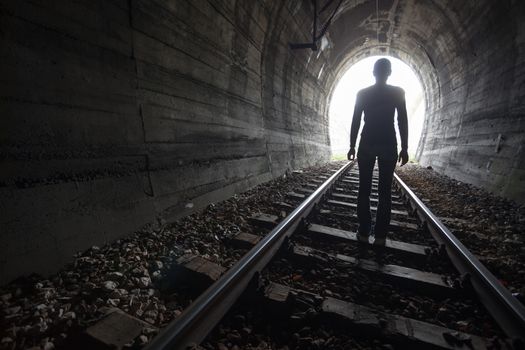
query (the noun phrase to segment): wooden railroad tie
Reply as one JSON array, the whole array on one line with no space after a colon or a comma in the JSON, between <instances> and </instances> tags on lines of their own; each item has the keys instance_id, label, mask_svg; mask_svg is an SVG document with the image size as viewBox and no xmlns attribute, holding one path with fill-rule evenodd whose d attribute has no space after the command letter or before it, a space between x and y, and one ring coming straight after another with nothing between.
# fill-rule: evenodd
<instances>
[{"instance_id":1,"label":"wooden railroad tie","mask_svg":"<svg viewBox=\"0 0 525 350\"><path fill-rule=\"evenodd\" d=\"M237 248L241 248L248 249L252 247L260 241L261 237L258 236L253 234L242 232L240 233L239 233L231 239L228 243L233 246Z\"/></svg>"},{"instance_id":2,"label":"wooden railroad tie","mask_svg":"<svg viewBox=\"0 0 525 350\"><path fill-rule=\"evenodd\" d=\"M87 328L84 332L77 336L69 337L64 345L64 348L75 349L122 349L127 344L132 342L145 331L149 333L155 333L158 331L156 327L146 322L136 318L117 308L109 308L105 316L92 325Z\"/></svg>"},{"instance_id":3,"label":"wooden railroad tie","mask_svg":"<svg viewBox=\"0 0 525 350\"><path fill-rule=\"evenodd\" d=\"M278 224L279 218L278 216L269 214L261 213L257 214L253 214L249 219L249 222L254 225L257 226L269 229L272 229Z\"/></svg>"},{"instance_id":4,"label":"wooden railroad tie","mask_svg":"<svg viewBox=\"0 0 525 350\"><path fill-rule=\"evenodd\" d=\"M356 189L352 189L349 191L349 190L342 187L336 187L333 189L337 192L348 193L348 192L354 193L357 195L358 194L358 190ZM398 202L401 198L400 196L396 194L392 194L391 196L392 200L397 200ZM371 196L371 198L376 198L378 197L378 193L372 189Z\"/></svg>"},{"instance_id":5,"label":"wooden railroad tie","mask_svg":"<svg viewBox=\"0 0 525 350\"><path fill-rule=\"evenodd\" d=\"M410 256L416 258L426 259L426 251L430 251L430 247L426 246L408 243L387 239L384 248L390 252ZM321 225L315 224L310 224L307 231L312 234L321 236L324 238L329 238L357 243L357 234L354 232L342 230ZM376 249L377 247L372 244L368 243L368 247Z\"/></svg>"},{"instance_id":6,"label":"wooden railroad tie","mask_svg":"<svg viewBox=\"0 0 525 350\"><path fill-rule=\"evenodd\" d=\"M294 300L299 299L303 296L315 302L318 315L336 319L338 323L350 332L370 334L378 338L384 338L404 346L410 343L419 346L446 349L478 349L487 350L493 347L493 340L443 327L438 325L402 316L384 312L365 306L330 297L323 296L272 282L265 289L264 298L272 305L279 306L283 310L293 309ZM498 348L502 350L509 348L502 342Z\"/></svg>"},{"instance_id":7,"label":"wooden railroad tie","mask_svg":"<svg viewBox=\"0 0 525 350\"><path fill-rule=\"evenodd\" d=\"M348 208L353 208L353 209L357 208L357 203L353 203L344 201L334 200L329 200L325 203L332 205ZM408 212L404 210L400 210L392 209L390 214L401 216L409 217L409 213ZM371 207L370 209L373 211L377 211L377 207Z\"/></svg>"},{"instance_id":8,"label":"wooden railroad tie","mask_svg":"<svg viewBox=\"0 0 525 350\"><path fill-rule=\"evenodd\" d=\"M197 295L203 291L220 278L221 275L227 270L226 268L195 254L188 253L178 258L172 268L167 273L167 277L159 282L159 289L164 290L183 289Z\"/></svg>"},{"instance_id":9,"label":"wooden railroad tie","mask_svg":"<svg viewBox=\"0 0 525 350\"><path fill-rule=\"evenodd\" d=\"M459 294L460 290L454 288L448 281L446 276L397 265L384 265L372 260L361 259L339 254L330 254L310 247L297 245L292 248L291 253L293 257L300 260L305 263L310 263L315 264L321 262L331 262L346 263L368 273L379 276L383 280L389 281L416 289L432 295L441 295L445 294L450 296Z\"/></svg>"},{"instance_id":10,"label":"wooden railroad tie","mask_svg":"<svg viewBox=\"0 0 525 350\"><path fill-rule=\"evenodd\" d=\"M333 193L332 196L336 198L344 199L348 200L357 201L357 195L351 195L340 193ZM391 201L392 205L396 205L400 206L404 205L402 202L394 200ZM370 201L373 203L377 203L379 198L375 197L374 198L370 198Z\"/></svg>"},{"instance_id":11,"label":"wooden railroad tie","mask_svg":"<svg viewBox=\"0 0 525 350\"><path fill-rule=\"evenodd\" d=\"M250 223L256 226L265 228L269 229L273 229L279 222L279 218L275 215L260 213L262 214L256 214L249 218ZM395 221L397 220L391 220L390 225L391 229L407 229L416 230L418 229L418 225L414 223ZM352 219L357 220L357 215L354 213L343 213L345 214L337 213L333 213L329 210L321 209L320 213L325 214L344 215L344 216Z\"/></svg>"},{"instance_id":12,"label":"wooden railroad tie","mask_svg":"<svg viewBox=\"0 0 525 350\"><path fill-rule=\"evenodd\" d=\"M343 179L349 182L359 184L359 177L344 176ZM379 181L377 178L373 178L371 183L377 186Z\"/></svg>"}]
</instances>

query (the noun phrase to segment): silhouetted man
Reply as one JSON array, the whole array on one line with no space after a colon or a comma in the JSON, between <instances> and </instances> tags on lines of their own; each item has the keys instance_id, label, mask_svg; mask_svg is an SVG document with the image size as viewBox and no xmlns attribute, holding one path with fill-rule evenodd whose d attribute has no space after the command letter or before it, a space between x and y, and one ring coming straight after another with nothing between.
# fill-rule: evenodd
<instances>
[{"instance_id":1,"label":"silhouetted man","mask_svg":"<svg viewBox=\"0 0 525 350\"><path fill-rule=\"evenodd\" d=\"M391 73L391 64L389 60L383 58L376 61L373 73L376 79L375 84L358 92L352 121L348 159L352 160L355 156L355 145L360 126L362 113L364 112L364 124L361 136L357 158L359 170L359 186L357 210L359 225L357 238L361 242L367 242L371 231L372 219L370 209L370 197L373 171L377 156L379 170L378 201L374 231L376 245L384 245L390 222L391 208L391 188L394 169L398 158L402 166L408 162L407 146L408 136L407 114L403 89L386 84L387 80ZM401 150L398 157L394 120L396 109L398 116L398 123L401 141Z\"/></svg>"}]
</instances>

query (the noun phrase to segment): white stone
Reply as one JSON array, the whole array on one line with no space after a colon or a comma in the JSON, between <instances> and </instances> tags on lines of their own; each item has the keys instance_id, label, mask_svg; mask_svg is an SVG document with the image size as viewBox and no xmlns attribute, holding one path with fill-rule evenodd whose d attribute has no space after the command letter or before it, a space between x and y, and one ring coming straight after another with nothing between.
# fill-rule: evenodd
<instances>
[{"instance_id":1,"label":"white stone","mask_svg":"<svg viewBox=\"0 0 525 350\"><path fill-rule=\"evenodd\" d=\"M110 280L103 283L105 284L103 285L104 289L108 291L112 291L116 289L118 285L116 282Z\"/></svg>"}]
</instances>

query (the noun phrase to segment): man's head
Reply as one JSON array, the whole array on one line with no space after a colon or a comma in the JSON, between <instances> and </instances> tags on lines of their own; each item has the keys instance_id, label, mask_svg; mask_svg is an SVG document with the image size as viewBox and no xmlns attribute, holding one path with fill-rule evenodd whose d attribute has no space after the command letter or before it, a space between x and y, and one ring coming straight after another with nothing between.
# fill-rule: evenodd
<instances>
[{"instance_id":1,"label":"man's head","mask_svg":"<svg viewBox=\"0 0 525 350\"><path fill-rule=\"evenodd\" d=\"M375 62L374 67L373 73L376 78L376 81L380 83L386 83L387 80L391 73L391 63L388 59L384 58L380 58L382 59L379 59Z\"/></svg>"}]
</instances>

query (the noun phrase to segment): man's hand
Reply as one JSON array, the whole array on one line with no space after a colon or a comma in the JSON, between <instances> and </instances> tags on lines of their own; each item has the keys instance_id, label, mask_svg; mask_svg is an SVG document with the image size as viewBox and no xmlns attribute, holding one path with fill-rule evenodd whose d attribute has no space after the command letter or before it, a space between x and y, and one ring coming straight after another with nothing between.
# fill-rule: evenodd
<instances>
[{"instance_id":1,"label":"man's hand","mask_svg":"<svg viewBox=\"0 0 525 350\"><path fill-rule=\"evenodd\" d=\"M354 160L355 158L355 148L353 147L351 147L347 155L347 159L350 160Z\"/></svg>"},{"instance_id":2,"label":"man's hand","mask_svg":"<svg viewBox=\"0 0 525 350\"><path fill-rule=\"evenodd\" d=\"M406 164L408 162L409 158L407 151L402 149L399 155L398 159L400 163L400 166L402 166Z\"/></svg>"}]
</instances>

